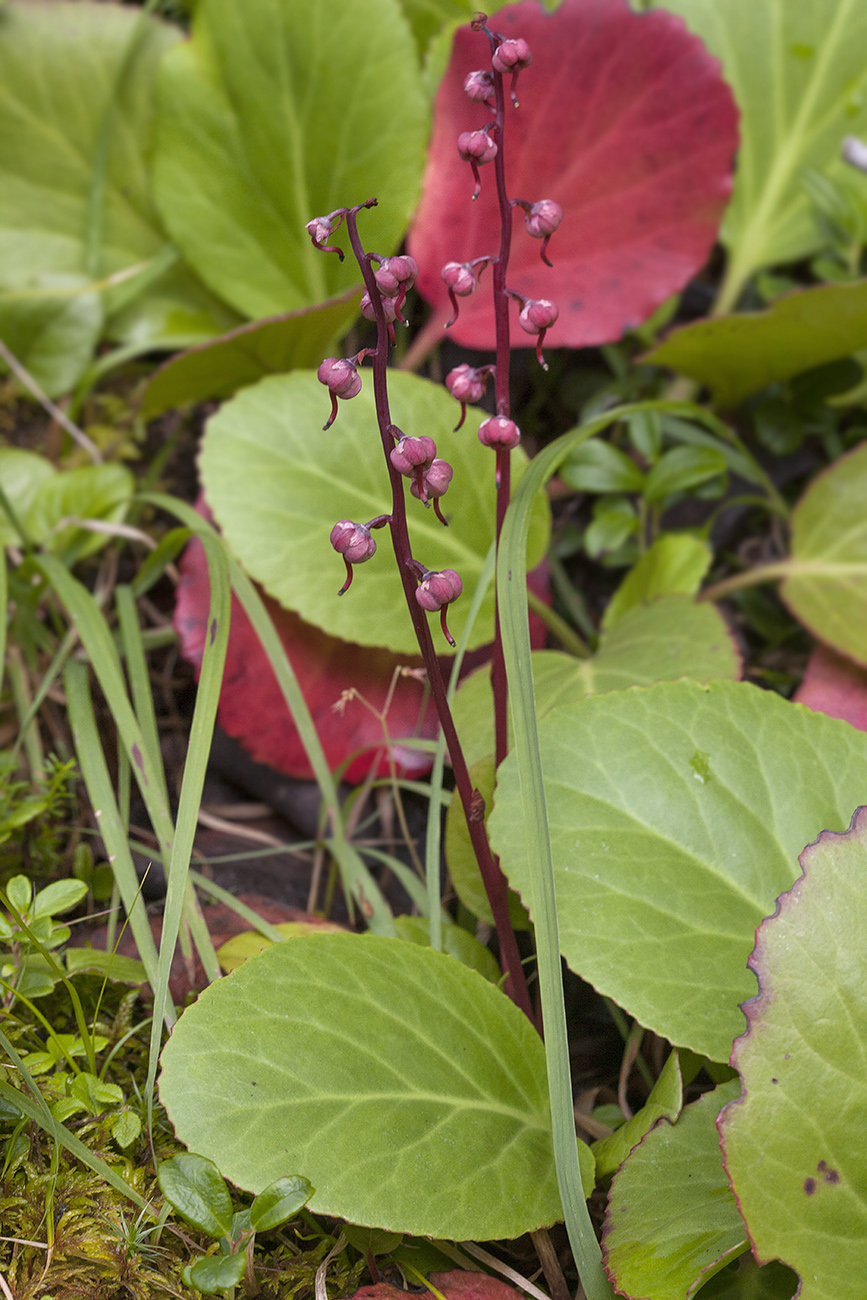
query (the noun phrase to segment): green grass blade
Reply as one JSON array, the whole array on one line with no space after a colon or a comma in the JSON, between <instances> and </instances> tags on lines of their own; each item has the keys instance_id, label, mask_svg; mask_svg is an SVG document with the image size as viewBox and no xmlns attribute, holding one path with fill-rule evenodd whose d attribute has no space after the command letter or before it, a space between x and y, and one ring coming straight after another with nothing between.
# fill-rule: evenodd
<instances>
[{"instance_id":1,"label":"green grass blade","mask_svg":"<svg viewBox=\"0 0 867 1300\"><path fill-rule=\"evenodd\" d=\"M5 671L5 660L9 604L8 595L8 574L6 554L4 547L0 556L0 691L2 691L3 680Z\"/></svg>"},{"instance_id":2,"label":"green grass blade","mask_svg":"<svg viewBox=\"0 0 867 1300\"><path fill-rule=\"evenodd\" d=\"M272 667L319 787L330 828L329 841L340 870L345 890L356 900L372 932L389 935L395 933L390 909L374 879L355 850L345 837L344 824L336 786L300 686L282 644L258 592L228 552L213 528L190 506L165 494L149 493L139 498L174 515L201 538L208 536L218 541L226 553L231 585L253 626Z\"/></svg>"},{"instance_id":3,"label":"green grass blade","mask_svg":"<svg viewBox=\"0 0 867 1300\"><path fill-rule=\"evenodd\" d=\"M66 568L55 556L43 555L34 558L33 563L53 587L65 607L71 622L77 629L117 727L120 741L128 756L162 851L167 856L173 839L174 829L168 803L162 792L165 787L161 764L155 766L144 736L130 703L118 654L108 625L93 596Z\"/></svg>"},{"instance_id":4,"label":"green grass blade","mask_svg":"<svg viewBox=\"0 0 867 1300\"><path fill-rule=\"evenodd\" d=\"M583 1195L574 1120L554 880L544 787L539 752L527 611L526 580L526 549L530 513L535 495L572 449L597 432L640 409L673 409L674 403L642 403L615 409L562 437L533 459L511 503L502 534L497 574L500 615L517 757L520 772L525 838L533 872L533 895L529 907L534 920L557 1175L570 1244L588 1300L610 1300L614 1293L603 1269L600 1250Z\"/></svg>"},{"instance_id":5,"label":"green grass blade","mask_svg":"<svg viewBox=\"0 0 867 1300\"><path fill-rule=\"evenodd\" d=\"M169 802L152 692L136 605L129 586L121 584L115 589L115 603L119 621L121 641L135 714L145 742L145 748L151 765L161 780L160 795L167 806Z\"/></svg>"},{"instance_id":6,"label":"green grass blade","mask_svg":"<svg viewBox=\"0 0 867 1300\"><path fill-rule=\"evenodd\" d=\"M229 636L230 596L225 549L216 537L208 536L203 539L210 581L209 634L206 640L191 729L177 816L177 824L170 854L166 860L166 891L154 1007L146 1092L149 1125L152 1119L154 1087L158 1065L163 1016L168 1002L170 971L185 901L190 861L215 722ZM219 966L206 930L204 937L198 929L199 949L206 971L219 978Z\"/></svg>"},{"instance_id":7,"label":"green grass blade","mask_svg":"<svg viewBox=\"0 0 867 1300\"><path fill-rule=\"evenodd\" d=\"M96 812L100 831L140 957L144 965L151 988L155 988L157 975L157 951L148 920L124 824L118 806L98 732L90 693L87 666L79 661L70 661L64 672L64 684L76 753L92 806Z\"/></svg>"}]
</instances>

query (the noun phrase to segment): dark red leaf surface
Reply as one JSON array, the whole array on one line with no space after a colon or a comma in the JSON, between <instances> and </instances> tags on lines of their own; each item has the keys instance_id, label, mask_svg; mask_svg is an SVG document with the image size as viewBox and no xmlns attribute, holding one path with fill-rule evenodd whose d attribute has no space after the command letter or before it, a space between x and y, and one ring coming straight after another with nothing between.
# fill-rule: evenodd
<instances>
[{"instance_id":1,"label":"dark red leaf surface","mask_svg":"<svg viewBox=\"0 0 867 1300\"><path fill-rule=\"evenodd\" d=\"M489 19L492 30L529 41L533 62L519 77L517 111L507 101L505 155L508 196L532 202L552 198L564 208L564 219L548 246L553 271L540 260L540 241L526 235L521 209L516 209L508 285L529 297L554 299L561 315L547 336L547 346L589 346L614 340L641 322L690 279L706 260L730 193L737 134L737 109L717 63L678 18L661 10L635 14L624 0L567 0L550 15L534 0L524 0ZM481 168L482 192L474 204L471 169L457 157L457 135L489 124L490 110L469 100L461 87L468 72L490 65L486 37L465 27L458 30L450 66L437 96L434 129L420 206L408 244L422 271L416 284L444 324L451 312L439 272L444 264L497 253L499 241L493 163ZM495 343L488 268L475 295L460 301L460 317L449 333L464 346L491 350ZM513 320L514 346L535 345Z\"/></svg>"},{"instance_id":2,"label":"dark red leaf surface","mask_svg":"<svg viewBox=\"0 0 867 1300\"><path fill-rule=\"evenodd\" d=\"M344 779L360 783L373 768L381 776L389 770L381 722L357 697L340 704L344 692L355 690L379 713L383 710L397 668L421 668L421 659L348 643L327 635L265 596L265 603L299 681L332 771L353 755ZM233 596L228 651L218 714L219 725L246 748L253 758L297 778L311 778L313 773L276 679L253 628L238 601ZM412 747L412 738L434 739L436 732L436 714L422 682L409 675L397 678L386 720L399 774L413 777L428 771L431 765L430 755ZM181 557L174 621L184 657L200 670L207 628L209 593L207 565L200 541L193 539ZM548 598L547 566L542 566L531 575L531 585L544 600ZM490 647L466 655L463 669L468 672L490 659ZM531 615L531 639L535 649L545 644L545 631L540 621Z\"/></svg>"},{"instance_id":3,"label":"dark red leaf surface","mask_svg":"<svg viewBox=\"0 0 867 1300\"><path fill-rule=\"evenodd\" d=\"M430 1274L430 1282L446 1300L523 1300L520 1293L506 1283L482 1272L473 1272L455 1269L450 1271ZM354 1293L350 1300L407 1300L409 1293L388 1283L381 1282L374 1285L363 1286ZM434 1294L429 1291L416 1296L416 1300L434 1300Z\"/></svg>"},{"instance_id":4,"label":"dark red leaf surface","mask_svg":"<svg viewBox=\"0 0 867 1300\"><path fill-rule=\"evenodd\" d=\"M793 698L812 709L847 721L857 728L867 731L867 669L823 645L818 645L811 655L802 683Z\"/></svg>"}]
</instances>

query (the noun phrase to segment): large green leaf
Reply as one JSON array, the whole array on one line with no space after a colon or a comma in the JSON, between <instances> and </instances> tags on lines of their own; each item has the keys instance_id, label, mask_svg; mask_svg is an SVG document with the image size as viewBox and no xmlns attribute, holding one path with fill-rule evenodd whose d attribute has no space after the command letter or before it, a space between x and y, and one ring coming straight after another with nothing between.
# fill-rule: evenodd
<instances>
[{"instance_id":1,"label":"large green leaf","mask_svg":"<svg viewBox=\"0 0 867 1300\"><path fill-rule=\"evenodd\" d=\"M663 7L679 15L722 62L724 74L731 85L741 112L741 140L733 199L723 225L722 237L731 254L723 300L731 307L746 279L760 267L793 261L820 247L824 241L800 178L808 166L838 179L846 174L839 152L844 135L867 133L867 65L862 55L867 39L867 9L861 0L767 0L665 0Z\"/></svg>"},{"instance_id":2,"label":"large green leaf","mask_svg":"<svg viewBox=\"0 0 867 1300\"><path fill-rule=\"evenodd\" d=\"M804 874L779 901L777 912L760 926L750 965L759 977L760 993L744 1007L749 1029L736 1043L733 1060L743 1079L743 1097L724 1111L719 1122L727 1171L760 1261L777 1258L796 1269L801 1278L800 1300L862 1300L867 1272L867 1150L863 1141L867 1120L867 1002L864 995L867 965L867 808L861 806L845 834L825 832L800 855Z\"/></svg>"},{"instance_id":3,"label":"large green leaf","mask_svg":"<svg viewBox=\"0 0 867 1300\"><path fill-rule=\"evenodd\" d=\"M109 316L137 295L157 292L203 334L215 331L203 289L186 273L171 268L173 254L162 231L150 194L147 166L154 120L154 82L159 59L181 36L177 30L133 8L84 0L80 3L8 4L0 12L0 333L14 350L19 348L52 392L63 390L83 367L100 325L96 289L109 277L138 268L138 273L104 292L104 307ZM150 284L146 273L164 263L168 269ZM61 341L69 356L57 356Z\"/></svg>"},{"instance_id":4,"label":"large green leaf","mask_svg":"<svg viewBox=\"0 0 867 1300\"><path fill-rule=\"evenodd\" d=\"M605 1265L619 1293L651 1300L686 1300L735 1256L748 1248L746 1229L723 1169L715 1120L721 1107L739 1093L739 1080L723 1084L684 1109L676 1125L662 1119L630 1155L612 1182L604 1238Z\"/></svg>"},{"instance_id":5,"label":"large green leaf","mask_svg":"<svg viewBox=\"0 0 867 1300\"><path fill-rule=\"evenodd\" d=\"M160 1094L182 1142L217 1162L225 1177L254 1193L296 1169L316 1187L309 1209L373 1227L449 1239L511 1237L559 1218L561 1212L554 1168L543 1046L529 1022L495 986L447 955L395 939L337 934L303 937L269 948L208 989L182 1016L164 1050ZM582 1144L587 1193L592 1185L592 1156Z\"/></svg>"},{"instance_id":6,"label":"large green leaf","mask_svg":"<svg viewBox=\"0 0 867 1300\"><path fill-rule=\"evenodd\" d=\"M209 421L199 464L207 500L234 553L248 571L275 599L324 631L352 643L387 646L395 653L418 653L387 531L377 532L378 554L358 569L352 587L343 598L336 595L345 577L342 561L329 544L330 529L341 518L363 523L391 510L390 488L375 413L372 384L367 373L361 394L341 404L338 419L326 435L321 430L331 407L327 391L311 371L270 378L242 391ZM389 379L392 419L406 434L426 434L436 440L439 455L453 464L454 478L441 507L451 523L448 529L405 490L413 555L429 569L454 568L460 573L466 594L477 584L495 531L494 457L476 438L480 415L469 415L465 427L454 434L454 403L444 388L407 373L393 372ZM540 493L531 537L531 567L542 557L547 539L548 508ZM471 648L493 640L493 595L490 591L472 631ZM470 602L468 594L449 609L449 630L459 640ZM512 457L516 482L527 463L521 452Z\"/></svg>"},{"instance_id":7,"label":"large green leaf","mask_svg":"<svg viewBox=\"0 0 867 1300\"><path fill-rule=\"evenodd\" d=\"M843 829L864 792L867 734L745 683L718 682L706 687L683 681L593 697L551 711L540 723L539 731L554 862L562 952L571 967L654 1031L715 1060L726 1061L743 1022L737 1005L755 992L755 980L746 967L755 929L796 875L798 853L822 828ZM510 883L525 899L530 898L516 763L512 755L503 763L490 825L493 843Z\"/></svg>"},{"instance_id":8,"label":"large green leaf","mask_svg":"<svg viewBox=\"0 0 867 1300\"><path fill-rule=\"evenodd\" d=\"M665 596L627 610L611 629L603 632L596 655L585 660L557 651L536 651L531 655L537 713L541 716L555 707L591 695L685 677L704 682L740 676L740 658L723 618L707 604L698 604L686 596ZM470 675L459 687L453 703L453 714L468 763L473 763L494 751L493 700L489 666Z\"/></svg>"},{"instance_id":9,"label":"large green leaf","mask_svg":"<svg viewBox=\"0 0 867 1300\"><path fill-rule=\"evenodd\" d=\"M365 247L386 255L394 250L418 197L429 115L412 35L396 0L245 0L200 0L196 7L191 40L173 50L164 61L159 80L159 117L154 178L159 207L175 240L207 284L245 315L260 317L311 305L350 287L359 277L351 252L341 266L336 255L315 251L304 228L308 220L377 196L380 206L362 219Z\"/></svg>"},{"instance_id":10,"label":"large green leaf","mask_svg":"<svg viewBox=\"0 0 867 1300\"><path fill-rule=\"evenodd\" d=\"M828 470L814 479L791 516L791 548L794 573L783 582L780 593L797 618L822 640L863 665L867 662L867 445L863 442L857 449L837 460Z\"/></svg>"},{"instance_id":11,"label":"large green leaf","mask_svg":"<svg viewBox=\"0 0 867 1300\"><path fill-rule=\"evenodd\" d=\"M154 374L147 385L142 405L142 416L151 419L169 409L205 399L225 398L268 375L318 365L357 311L358 289L309 309L241 326L220 337L173 357Z\"/></svg>"},{"instance_id":12,"label":"large green leaf","mask_svg":"<svg viewBox=\"0 0 867 1300\"><path fill-rule=\"evenodd\" d=\"M793 291L762 312L736 314L721 318L701 320L673 331L662 344L647 355L646 360L677 370L710 387L717 406L733 406L760 388L867 348L867 280L853 283L828 285Z\"/></svg>"}]
</instances>

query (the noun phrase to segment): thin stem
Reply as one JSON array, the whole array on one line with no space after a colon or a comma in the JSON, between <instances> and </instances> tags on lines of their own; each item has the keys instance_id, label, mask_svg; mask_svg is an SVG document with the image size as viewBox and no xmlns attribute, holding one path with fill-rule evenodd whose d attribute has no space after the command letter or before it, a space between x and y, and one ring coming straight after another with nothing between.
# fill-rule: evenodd
<instances>
[{"instance_id":1,"label":"thin stem","mask_svg":"<svg viewBox=\"0 0 867 1300\"><path fill-rule=\"evenodd\" d=\"M500 218L501 236L499 253L492 266L493 298L496 338L495 401L497 415L510 418L510 339L509 300L505 289L511 246L513 208L507 195L505 177L505 92L503 75L494 69L495 121L491 130L499 148L493 162ZM495 760L498 768L508 754L508 734L507 683L498 605L495 604L495 632L492 675L495 722ZM496 540L498 546L511 494L511 452L499 447L496 452ZM493 33L486 31L493 56L499 42Z\"/></svg>"},{"instance_id":2,"label":"thin stem","mask_svg":"<svg viewBox=\"0 0 867 1300\"><path fill-rule=\"evenodd\" d=\"M532 1008L515 936L509 917L506 881L491 851L484 823L483 811L480 819L473 797L474 790L449 707L446 688L426 615L415 598L417 565L412 556L406 516L406 505L402 478L391 463L390 452L394 445L387 387L388 327L372 268L360 240L357 229L357 211L375 205L375 200L370 200L346 213L347 232L376 315L378 342L372 365L376 413L392 492L392 508L389 526L402 585L449 753L457 787L467 821L470 838L477 858L496 926L507 993L532 1020Z\"/></svg>"}]
</instances>

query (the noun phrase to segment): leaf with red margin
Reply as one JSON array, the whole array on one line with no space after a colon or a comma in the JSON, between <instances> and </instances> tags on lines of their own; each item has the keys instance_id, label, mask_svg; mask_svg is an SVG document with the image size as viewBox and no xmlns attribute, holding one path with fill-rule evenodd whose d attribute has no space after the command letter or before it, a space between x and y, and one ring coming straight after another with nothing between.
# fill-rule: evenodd
<instances>
[{"instance_id":1,"label":"leaf with red margin","mask_svg":"<svg viewBox=\"0 0 867 1300\"><path fill-rule=\"evenodd\" d=\"M548 345L578 347L610 342L641 322L690 279L706 260L731 191L732 166L737 145L737 108L716 62L678 18L660 10L635 14L624 0L567 0L552 14L532 0L500 10L488 23L494 31L528 40L534 63L519 77L520 110L507 103L506 168L510 196L532 202L547 197L561 203L565 216L548 249L554 272L540 260L540 242L527 236L517 208L508 285L529 297L555 297L561 315L548 334ZM490 64L486 38L466 27L458 31L449 68L437 96L434 129L418 212L408 246L422 269L416 286L444 324L451 312L439 269L449 260L466 261L499 251L499 233L493 165L483 168L481 196L472 204L472 176L457 154L459 132L485 126L491 117L487 107L470 102L461 87L468 72ZM487 292L464 299L452 335L461 345L494 348L494 323ZM533 340L516 327L512 345L531 346Z\"/></svg>"},{"instance_id":2,"label":"leaf with red margin","mask_svg":"<svg viewBox=\"0 0 867 1300\"><path fill-rule=\"evenodd\" d=\"M815 647L808 662L804 677L793 698L811 709L847 721L856 728L867 731L867 669L821 644Z\"/></svg>"},{"instance_id":3,"label":"leaf with red margin","mask_svg":"<svg viewBox=\"0 0 867 1300\"><path fill-rule=\"evenodd\" d=\"M742 1096L722 1110L718 1122L726 1170L759 1262L778 1258L800 1273L799 1300L863 1300L867 1270L867 1145L867 998L867 807L860 807L845 834L824 831L799 857L804 874L779 898L775 914L761 922L749 965L759 979L760 994L742 1005L749 1028L735 1043L730 1063L742 1074Z\"/></svg>"},{"instance_id":4,"label":"leaf with red margin","mask_svg":"<svg viewBox=\"0 0 867 1300\"><path fill-rule=\"evenodd\" d=\"M360 783L375 766L378 776L389 773L382 726L375 714L356 697L336 709L345 691L356 691L379 713L384 708L396 671L402 667L421 669L421 658L348 643L324 633L263 594L264 601L293 666L332 771L352 756L343 778ZM311 778L313 773L278 683L254 630L238 600L233 596L228 650L218 713L219 723L229 735L238 740L255 759L297 778ZM412 746L412 738L434 739L437 733L435 710L422 682L411 676L399 676L393 688L387 721L398 773L415 778L431 768L430 754ZM183 656L199 670L206 638L209 603L208 569L200 541L191 540L181 559L174 620ZM546 603L551 601L546 563L528 576L528 583ZM490 658L490 646L464 656L464 672L479 667ZM540 620L531 614L531 643L537 647L545 643L545 630ZM447 673L451 660L442 659Z\"/></svg>"},{"instance_id":5,"label":"leaf with red margin","mask_svg":"<svg viewBox=\"0 0 867 1300\"><path fill-rule=\"evenodd\" d=\"M457 1269L448 1271L430 1273L430 1282L444 1300L522 1300L520 1293L508 1284L485 1273ZM360 1287L349 1300L406 1300L407 1292L388 1283L380 1282L376 1284ZM435 1300L434 1292L418 1293L416 1300Z\"/></svg>"}]
</instances>

